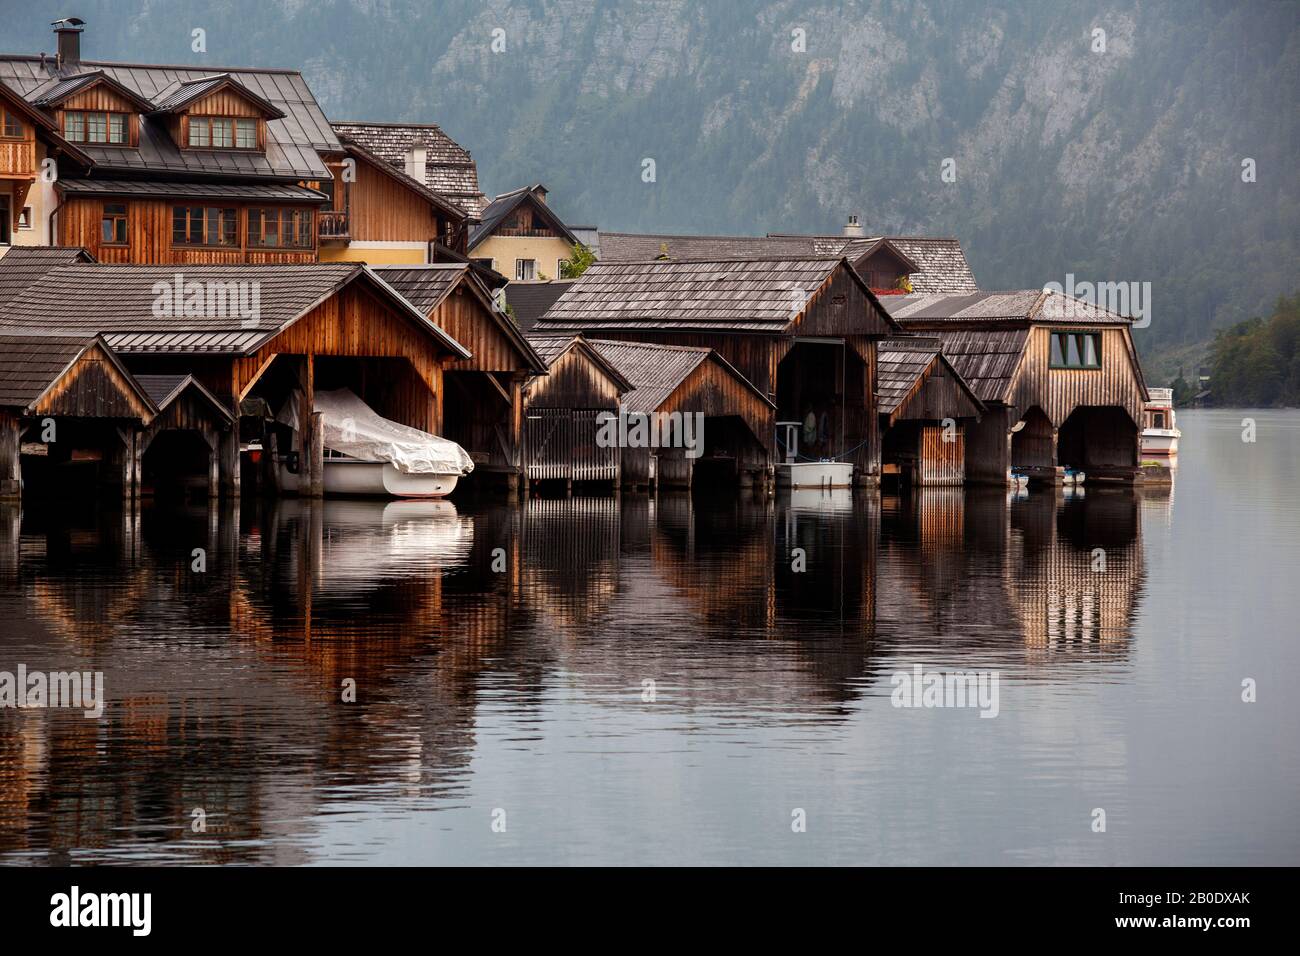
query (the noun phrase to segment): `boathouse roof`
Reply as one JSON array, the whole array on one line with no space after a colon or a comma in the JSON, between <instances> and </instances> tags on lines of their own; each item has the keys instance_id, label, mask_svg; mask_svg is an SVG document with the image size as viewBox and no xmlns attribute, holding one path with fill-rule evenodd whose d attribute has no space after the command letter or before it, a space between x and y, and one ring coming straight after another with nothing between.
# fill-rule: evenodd
<instances>
[{"instance_id":1,"label":"boathouse roof","mask_svg":"<svg viewBox=\"0 0 1300 956\"><path fill-rule=\"evenodd\" d=\"M228 407L214 396L202 383L189 374L162 375L154 374L136 374L136 380L160 412L165 410L188 390L193 390L198 394L203 405L208 406L220 417L233 424L236 418Z\"/></svg>"},{"instance_id":2,"label":"boathouse roof","mask_svg":"<svg viewBox=\"0 0 1300 956\"><path fill-rule=\"evenodd\" d=\"M506 299L513 313L515 321L522 330L528 332L559 298L577 280L554 280L547 282L511 282L506 287Z\"/></svg>"},{"instance_id":3,"label":"boathouse roof","mask_svg":"<svg viewBox=\"0 0 1300 956\"><path fill-rule=\"evenodd\" d=\"M879 344L877 358L877 389L880 413L893 417L900 413L929 377L940 370L953 380L975 409L982 409L982 403L971 386L962 377L955 367L941 352L941 339L931 336L884 340Z\"/></svg>"},{"instance_id":4,"label":"boathouse roof","mask_svg":"<svg viewBox=\"0 0 1300 956\"><path fill-rule=\"evenodd\" d=\"M52 267L40 279L0 307L0 334L101 334L116 352L249 354L352 282L362 282L457 356L469 359L470 353L368 267L360 264L258 265L127 265L77 264ZM196 315L177 315L175 289L178 282L201 284L206 291L246 284L249 306L256 288L256 315L250 316L232 304L224 308L199 307ZM7 256L0 260L0 276L5 273ZM185 291L179 295L183 312Z\"/></svg>"},{"instance_id":5,"label":"boathouse roof","mask_svg":"<svg viewBox=\"0 0 1300 956\"><path fill-rule=\"evenodd\" d=\"M0 407L16 408L24 413L55 412L76 417L141 418L148 421L157 411L157 406L99 335L27 335L0 333Z\"/></svg>"},{"instance_id":6,"label":"boathouse roof","mask_svg":"<svg viewBox=\"0 0 1300 956\"><path fill-rule=\"evenodd\" d=\"M875 308L862 328L851 328L852 317L834 320L846 326L836 332L874 334L877 327L900 331L846 260L822 258L786 258L683 261L619 262L598 261L576 280L545 314L535 327L544 331L599 329L683 329L734 332L785 333L816 304L818 292L841 270Z\"/></svg>"},{"instance_id":7,"label":"boathouse roof","mask_svg":"<svg viewBox=\"0 0 1300 956\"><path fill-rule=\"evenodd\" d=\"M1017 290L1002 292L978 292L962 295L930 294L914 294L882 297L882 304L897 321L908 326L947 324L1033 323L1037 322L1097 324L1130 324L1132 319L1075 297L1043 290Z\"/></svg>"},{"instance_id":8,"label":"boathouse roof","mask_svg":"<svg viewBox=\"0 0 1300 956\"><path fill-rule=\"evenodd\" d=\"M437 263L424 265L394 266L376 266L374 271L426 316L431 316L434 311L458 287L465 287L477 298L493 324L510 343L533 372L545 373L546 365L516 324L503 312L498 309L492 295L467 263Z\"/></svg>"},{"instance_id":9,"label":"boathouse roof","mask_svg":"<svg viewBox=\"0 0 1300 956\"><path fill-rule=\"evenodd\" d=\"M84 248L75 246L14 246L0 260L0 308L45 276L51 269L65 265L94 262L93 256Z\"/></svg>"},{"instance_id":10,"label":"boathouse roof","mask_svg":"<svg viewBox=\"0 0 1300 956\"><path fill-rule=\"evenodd\" d=\"M572 349L579 349L614 382L620 392L629 392L636 386L582 335L559 333L555 334L531 333L527 336L530 343L549 369L565 354Z\"/></svg>"},{"instance_id":11,"label":"boathouse roof","mask_svg":"<svg viewBox=\"0 0 1300 956\"><path fill-rule=\"evenodd\" d=\"M913 291L923 293L968 293L977 291L977 285L959 241L949 237L883 235L867 238L836 236L773 234L762 236L710 236L605 232L600 231L600 258L604 261L647 261L661 258L674 259L772 258L813 256L848 259L855 263L881 248L890 247L917 270L910 273Z\"/></svg>"},{"instance_id":12,"label":"boathouse roof","mask_svg":"<svg viewBox=\"0 0 1300 956\"><path fill-rule=\"evenodd\" d=\"M632 386L633 390L623 397L623 407L629 412L649 412L657 410L700 365L708 361L716 362L738 381L744 388L773 408L773 403L721 356L709 348L626 341L587 339L592 348L615 368Z\"/></svg>"}]
</instances>

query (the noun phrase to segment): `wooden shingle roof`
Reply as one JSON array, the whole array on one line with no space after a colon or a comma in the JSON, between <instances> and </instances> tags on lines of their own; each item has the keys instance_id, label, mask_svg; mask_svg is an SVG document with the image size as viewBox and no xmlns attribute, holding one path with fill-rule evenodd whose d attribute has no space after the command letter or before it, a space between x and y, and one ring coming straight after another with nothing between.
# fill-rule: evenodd
<instances>
[{"instance_id":1,"label":"wooden shingle roof","mask_svg":"<svg viewBox=\"0 0 1300 956\"><path fill-rule=\"evenodd\" d=\"M1018 290L1005 292L977 292L961 295L933 294L917 294L882 297L882 304L898 322L909 327L941 327L945 325L968 325L1005 323L1078 323L1092 325L1128 325L1131 319L1074 297L1042 290Z\"/></svg>"},{"instance_id":2,"label":"wooden shingle roof","mask_svg":"<svg viewBox=\"0 0 1300 956\"><path fill-rule=\"evenodd\" d=\"M546 365L549 370L558 359L572 349L581 349L613 381L621 393L630 392L634 387L631 382L581 335L558 333L560 334L530 333L527 337L529 342Z\"/></svg>"},{"instance_id":3,"label":"wooden shingle roof","mask_svg":"<svg viewBox=\"0 0 1300 956\"><path fill-rule=\"evenodd\" d=\"M490 236L506 218L522 205L531 204L535 212L558 234L572 244L577 244L578 240L568 227L542 199L538 198L538 192L545 193L545 187L538 183L497 195L480 213L481 222L471 231L468 241L468 247L471 251Z\"/></svg>"},{"instance_id":4,"label":"wooden shingle roof","mask_svg":"<svg viewBox=\"0 0 1300 956\"><path fill-rule=\"evenodd\" d=\"M902 236L880 236L865 238L834 236L771 234L764 236L706 236L621 233L600 231L600 258L606 261L646 261L660 258L687 259L795 257L818 256L848 259L857 264L860 258L885 246L893 247L918 268L911 275L913 291L921 293L965 293L977 291L977 285L959 241L948 237Z\"/></svg>"},{"instance_id":5,"label":"wooden shingle roof","mask_svg":"<svg viewBox=\"0 0 1300 956\"><path fill-rule=\"evenodd\" d=\"M970 399L973 406L978 409L982 404L973 387L962 378L956 367L941 351L941 339L935 336L916 336L897 339L884 340L879 344L877 358L877 389L880 413L891 416L898 412L916 391L921 381L942 367Z\"/></svg>"},{"instance_id":6,"label":"wooden shingle roof","mask_svg":"<svg viewBox=\"0 0 1300 956\"><path fill-rule=\"evenodd\" d=\"M98 335L28 335L0 333L0 406L16 409L22 413L34 408L41 400L88 351L94 350L100 361L110 364L121 381L136 409L148 418L158 411L151 399ZM101 408L90 413L114 415L113 409ZM110 403L112 396L104 395L105 402Z\"/></svg>"},{"instance_id":7,"label":"wooden shingle roof","mask_svg":"<svg viewBox=\"0 0 1300 956\"><path fill-rule=\"evenodd\" d=\"M702 329L735 332L783 332L801 314L809 298L845 264L842 259L810 258L694 261L662 261L635 263L597 261L570 286L534 327L544 331L599 329Z\"/></svg>"},{"instance_id":8,"label":"wooden shingle roof","mask_svg":"<svg viewBox=\"0 0 1300 956\"><path fill-rule=\"evenodd\" d=\"M976 328L943 330L933 333L940 341L943 355L983 403L1005 401L1014 375L1023 358L1030 331L1028 327L1016 329L996 329Z\"/></svg>"},{"instance_id":9,"label":"wooden shingle roof","mask_svg":"<svg viewBox=\"0 0 1300 956\"><path fill-rule=\"evenodd\" d=\"M95 261L92 255L82 247L60 246L14 246L0 258L0 311L10 301L46 275L50 270L61 266Z\"/></svg>"},{"instance_id":10,"label":"wooden shingle roof","mask_svg":"<svg viewBox=\"0 0 1300 956\"><path fill-rule=\"evenodd\" d=\"M469 152L454 141L436 124L421 124L357 122L333 122L333 128L341 139L357 144L387 163L404 171L407 151L413 144L426 148L425 178L424 185L449 199L473 218L479 218L488 201L479 187L476 165Z\"/></svg>"},{"instance_id":11,"label":"wooden shingle roof","mask_svg":"<svg viewBox=\"0 0 1300 956\"><path fill-rule=\"evenodd\" d=\"M101 333L116 352L249 354L351 282L363 282L454 354L465 359L471 354L365 265L340 263L297 265L67 265L54 268L0 309L0 333L25 335ZM257 316L249 318L234 307L203 309L201 315L169 315L155 311L160 296L154 287L172 289L180 275L187 284L198 283L206 290L238 283L256 283L248 291L257 290Z\"/></svg>"},{"instance_id":12,"label":"wooden shingle roof","mask_svg":"<svg viewBox=\"0 0 1300 956\"><path fill-rule=\"evenodd\" d=\"M193 390L205 404L212 407L219 417L233 424L235 420L233 412L196 379L190 374L154 375L136 374L135 379L159 411L164 410L187 390Z\"/></svg>"},{"instance_id":13,"label":"wooden shingle roof","mask_svg":"<svg viewBox=\"0 0 1300 956\"><path fill-rule=\"evenodd\" d=\"M616 369L632 386L633 390L623 397L622 404L628 412L652 412L659 408L696 368L707 361L716 362L765 403L772 405L768 397L760 392L732 366L713 350L708 348L628 341L586 339L589 345Z\"/></svg>"}]
</instances>

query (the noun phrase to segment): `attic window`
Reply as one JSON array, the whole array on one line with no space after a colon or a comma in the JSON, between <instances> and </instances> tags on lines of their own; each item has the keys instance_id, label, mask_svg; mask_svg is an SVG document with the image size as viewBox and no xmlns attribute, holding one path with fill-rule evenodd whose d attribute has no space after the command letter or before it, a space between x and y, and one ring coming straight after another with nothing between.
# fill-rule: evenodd
<instances>
[{"instance_id":1,"label":"attic window","mask_svg":"<svg viewBox=\"0 0 1300 956\"><path fill-rule=\"evenodd\" d=\"M210 116L190 116L188 122L188 146L197 148L240 149L252 150L257 148L257 120L245 118Z\"/></svg>"},{"instance_id":2,"label":"attic window","mask_svg":"<svg viewBox=\"0 0 1300 956\"><path fill-rule=\"evenodd\" d=\"M1099 369L1101 365L1100 353L1101 347L1100 334L1095 332L1083 332L1053 331L1051 334L1049 363L1051 368L1072 369Z\"/></svg>"},{"instance_id":3,"label":"attic window","mask_svg":"<svg viewBox=\"0 0 1300 956\"><path fill-rule=\"evenodd\" d=\"M121 112L112 112L69 110L64 112L64 137L71 142L94 144L128 145L128 114Z\"/></svg>"}]
</instances>

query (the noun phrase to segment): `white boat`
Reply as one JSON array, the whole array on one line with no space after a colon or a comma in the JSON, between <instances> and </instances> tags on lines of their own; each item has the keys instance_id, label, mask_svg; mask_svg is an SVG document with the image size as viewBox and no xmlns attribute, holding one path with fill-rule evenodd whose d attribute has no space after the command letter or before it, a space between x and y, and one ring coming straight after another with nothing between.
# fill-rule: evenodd
<instances>
[{"instance_id":1,"label":"white boat","mask_svg":"<svg viewBox=\"0 0 1300 956\"><path fill-rule=\"evenodd\" d=\"M332 496L370 496L408 498L437 498L446 496L454 490L460 476L456 474L415 474L402 472L391 462L375 459L361 459L342 456L325 457L323 464L323 481L325 494Z\"/></svg>"},{"instance_id":2,"label":"white boat","mask_svg":"<svg viewBox=\"0 0 1300 956\"><path fill-rule=\"evenodd\" d=\"M321 414L325 452L322 472L323 492L328 496L363 496L408 498L440 498L452 493L460 477L473 471L473 460L457 443L381 417L349 390L340 389L315 393L314 409ZM301 489L304 480L301 465L297 474L289 472L287 460L280 463L281 488ZM286 407L292 410L297 404L296 394Z\"/></svg>"},{"instance_id":3,"label":"white boat","mask_svg":"<svg viewBox=\"0 0 1300 956\"><path fill-rule=\"evenodd\" d=\"M1141 451L1143 457L1176 457L1178 442L1182 432L1176 427L1172 390L1168 388L1149 388L1150 400L1145 404L1144 415L1144 426L1141 436Z\"/></svg>"},{"instance_id":4,"label":"white boat","mask_svg":"<svg viewBox=\"0 0 1300 956\"><path fill-rule=\"evenodd\" d=\"M853 468L852 462L810 461L808 462L784 462L776 464L776 478L778 487L796 489L839 489L851 487Z\"/></svg>"}]
</instances>

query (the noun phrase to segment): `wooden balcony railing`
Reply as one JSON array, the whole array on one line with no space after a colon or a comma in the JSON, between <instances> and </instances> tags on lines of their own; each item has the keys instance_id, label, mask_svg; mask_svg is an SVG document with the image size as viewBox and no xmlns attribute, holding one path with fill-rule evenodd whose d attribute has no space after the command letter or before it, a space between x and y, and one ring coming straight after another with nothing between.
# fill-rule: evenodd
<instances>
[{"instance_id":1,"label":"wooden balcony railing","mask_svg":"<svg viewBox=\"0 0 1300 956\"><path fill-rule=\"evenodd\" d=\"M347 211L327 210L318 213L318 237L321 241L330 240L345 240L350 237L349 228L349 215Z\"/></svg>"},{"instance_id":2,"label":"wooden balcony railing","mask_svg":"<svg viewBox=\"0 0 1300 956\"><path fill-rule=\"evenodd\" d=\"M7 178L36 178L36 155L34 142L17 140L0 140L0 176Z\"/></svg>"}]
</instances>

